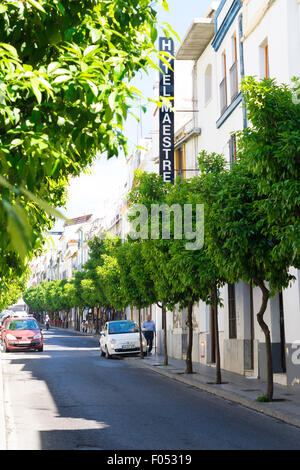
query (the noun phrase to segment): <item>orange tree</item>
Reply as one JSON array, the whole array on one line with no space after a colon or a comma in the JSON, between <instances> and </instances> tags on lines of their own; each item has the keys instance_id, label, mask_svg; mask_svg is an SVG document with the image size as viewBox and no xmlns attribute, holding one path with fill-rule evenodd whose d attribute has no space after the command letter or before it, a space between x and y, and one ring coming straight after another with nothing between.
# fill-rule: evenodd
<instances>
[{"instance_id":1,"label":"orange tree","mask_svg":"<svg viewBox=\"0 0 300 470\"><path fill-rule=\"evenodd\" d=\"M188 345L186 359L186 373L192 373L193 323L193 307L201 299L206 302L214 304L214 309L217 321L217 305L219 298L216 293L217 289L222 283L217 268L208 255L203 236L203 194L201 179L195 178L187 180L177 179L174 185L164 184L160 176L152 174L138 174L137 184L132 191L130 198L130 202L142 204L148 209L148 238L140 242L142 247L142 255L145 259L149 275L153 283L156 301L160 302L164 308L174 309L177 303L181 309L187 308ZM189 225L180 223L185 220L185 205L192 209ZM151 208L163 211L164 216L157 220ZM221 383L220 361L217 360L217 383ZM167 364L166 337L166 320L165 323L165 361ZM154 237L151 228L158 230ZM217 350L217 358L221 355ZM219 164L222 168L223 159Z\"/></svg>"},{"instance_id":2,"label":"orange tree","mask_svg":"<svg viewBox=\"0 0 300 470\"><path fill-rule=\"evenodd\" d=\"M210 174L205 179L204 188L205 202L210 208L206 222L208 229L207 243L210 256L220 272L228 282L234 283L242 280L247 283L252 282L261 289L262 299L259 311L257 313L257 319L265 338L267 363L267 389L265 399L271 401L273 397L273 373L270 328L263 318L269 298L276 292L286 288L293 277L289 273L290 260L289 256L274 258L274 250L279 247L280 239L273 235L268 220L268 215L265 211L265 198L258 193L258 181L243 162L237 161L230 170L225 170L212 179ZM204 153L200 159L200 167L207 157Z\"/></svg>"},{"instance_id":3,"label":"orange tree","mask_svg":"<svg viewBox=\"0 0 300 470\"><path fill-rule=\"evenodd\" d=\"M247 109L248 118L252 125L239 134L239 155L251 172L255 175L258 187L258 194L262 196L261 203L267 216L268 225L265 230L276 238L277 242L274 246L272 254L276 262L282 257L283 263L288 257L291 266L300 267L300 102L297 96L297 89L283 84L277 84L275 80L269 79L259 81L252 77L248 77L243 82L242 89Z\"/></svg>"}]
</instances>

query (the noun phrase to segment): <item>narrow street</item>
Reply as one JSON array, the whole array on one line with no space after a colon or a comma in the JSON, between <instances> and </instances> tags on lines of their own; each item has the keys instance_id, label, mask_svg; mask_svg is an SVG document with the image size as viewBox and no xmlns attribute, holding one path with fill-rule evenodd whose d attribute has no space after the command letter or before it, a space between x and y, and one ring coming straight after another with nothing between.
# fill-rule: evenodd
<instances>
[{"instance_id":1,"label":"narrow street","mask_svg":"<svg viewBox=\"0 0 300 470\"><path fill-rule=\"evenodd\" d=\"M97 344L91 337L77 335L68 331L52 330L44 333L44 352L22 352L1 354L4 384L4 402L8 450L33 450L128 449L171 449L300 449L300 430L242 407L214 397L204 392L161 376L143 368L137 367L121 359L106 360L100 356Z\"/></svg>"}]
</instances>

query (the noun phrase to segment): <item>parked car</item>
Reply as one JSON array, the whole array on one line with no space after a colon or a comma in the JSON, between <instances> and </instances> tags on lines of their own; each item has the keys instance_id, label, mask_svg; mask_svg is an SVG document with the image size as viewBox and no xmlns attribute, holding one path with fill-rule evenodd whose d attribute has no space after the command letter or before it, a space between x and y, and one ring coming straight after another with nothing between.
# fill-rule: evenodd
<instances>
[{"instance_id":1,"label":"parked car","mask_svg":"<svg viewBox=\"0 0 300 470\"><path fill-rule=\"evenodd\" d=\"M10 318L5 320L1 333L2 345L4 352L6 352L23 349L26 350L34 350L43 351L43 338L42 329L40 329L35 319L31 317L25 317L21 318Z\"/></svg>"},{"instance_id":2,"label":"parked car","mask_svg":"<svg viewBox=\"0 0 300 470\"><path fill-rule=\"evenodd\" d=\"M100 348L100 354L109 358L114 355L127 355L138 354L140 351L140 342L139 329L138 324L132 321L124 320L122 321L111 321L106 323L104 330L100 334L99 344ZM145 356L147 353L147 343L143 335L143 350Z\"/></svg>"},{"instance_id":3,"label":"parked car","mask_svg":"<svg viewBox=\"0 0 300 470\"><path fill-rule=\"evenodd\" d=\"M13 318L26 318L34 316L29 314L25 311L12 311L10 317Z\"/></svg>"}]
</instances>

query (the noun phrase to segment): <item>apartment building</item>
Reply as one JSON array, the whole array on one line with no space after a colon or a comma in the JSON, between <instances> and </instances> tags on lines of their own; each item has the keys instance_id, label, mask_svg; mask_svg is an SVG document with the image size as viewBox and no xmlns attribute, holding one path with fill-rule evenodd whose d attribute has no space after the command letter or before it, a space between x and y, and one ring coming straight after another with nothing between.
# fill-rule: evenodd
<instances>
[{"instance_id":1,"label":"apartment building","mask_svg":"<svg viewBox=\"0 0 300 470\"><path fill-rule=\"evenodd\" d=\"M234 163L236 143L234 133L248 125L240 87L242 78L247 75L254 75L260 78L271 77L280 82L290 84L293 76L300 76L300 5L298 0L223 0L212 4L204 18L197 18L193 20L176 54L176 61L193 62L193 72L192 99L194 112L193 119L187 120L180 129L175 129L176 140L175 147L183 161L182 168L186 167L183 176L189 177L187 170L197 170L197 156L200 150L221 153L227 158L229 168ZM250 376L266 377L264 337L256 321L256 316L261 300L260 290L241 282L235 285L226 285L220 292L225 307L219 309L219 321L222 368ZM265 317L271 331L274 365L274 381L284 384L300 384L300 374L292 359L295 343L300 337L300 296L299 271L293 270L297 280L291 286L271 299ZM194 310L194 345L193 360L214 365L214 331L210 307L201 302ZM184 314L179 316L177 312L168 312L169 352L176 357L185 357L187 334Z\"/></svg>"}]
</instances>

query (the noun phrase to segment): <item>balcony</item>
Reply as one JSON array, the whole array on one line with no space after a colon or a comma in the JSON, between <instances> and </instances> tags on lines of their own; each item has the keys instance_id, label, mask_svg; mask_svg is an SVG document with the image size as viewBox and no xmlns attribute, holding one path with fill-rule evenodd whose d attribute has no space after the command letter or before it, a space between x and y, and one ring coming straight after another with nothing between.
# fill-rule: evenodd
<instances>
[{"instance_id":1,"label":"balcony","mask_svg":"<svg viewBox=\"0 0 300 470\"><path fill-rule=\"evenodd\" d=\"M237 62L234 62L230 69L230 76L231 94L231 102L235 101L234 100L237 96L239 91L238 90L238 75Z\"/></svg>"},{"instance_id":2,"label":"balcony","mask_svg":"<svg viewBox=\"0 0 300 470\"><path fill-rule=\"evenodd\" d=\"M176 60L198 60L201 55L209 44L214 36L215 31L215 27L214 22L212 18L195 18L189 29L178 50L176 54Z\"/></svg>"},{"instance_id":3,"label":"balcony","mask_svg":"<svg viewBox=\"0 0 300 470\"><path fill-rule=\"evenodd\" d=\"M220 89L220 101L221 115L226 111L227 107L227 80L226 75L221 82L219 87Z\"/></svg>"}]
</instances>

